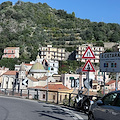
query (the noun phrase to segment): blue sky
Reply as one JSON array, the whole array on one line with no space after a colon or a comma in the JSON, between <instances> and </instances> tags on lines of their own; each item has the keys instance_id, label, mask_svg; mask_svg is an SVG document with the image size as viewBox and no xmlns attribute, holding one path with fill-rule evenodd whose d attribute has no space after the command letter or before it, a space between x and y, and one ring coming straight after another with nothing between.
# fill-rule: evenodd
<instances>
[{"instance_id":1,"label":"blue sky","mask_svg":"<svg viewBox=\"0 0 120 120\"><path fill-rule=\"evenodd\" d=\"M42 3L46 3L51 7L57 9L57 10L60 9L67 11L67 13L70 13L75 12L76 17L83 19L88 19L92 22L99 22L112 23L116 23L120 24L120 0L23 0L21 1L27 2L31 2L36 3L40 2ZM11 2L15 3L19 0L0 0L0 5L2 2L9 1L13 1Z\"/></svg>"}]
</instances>

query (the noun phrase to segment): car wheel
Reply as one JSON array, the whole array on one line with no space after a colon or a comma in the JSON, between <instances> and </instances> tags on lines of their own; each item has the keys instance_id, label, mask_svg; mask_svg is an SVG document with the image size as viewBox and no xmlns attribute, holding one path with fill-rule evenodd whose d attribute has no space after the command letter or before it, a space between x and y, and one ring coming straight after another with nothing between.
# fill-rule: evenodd
<instances>
[{"instance_id":1,"label":"car wheel","mask_svg":"<svg viewBox=\"0 0 120 120\"><path fill-rule=\"evenodd\" d=\"M88 115L88 120L95 120L93 115L94 114L90 113Z\"/></svg>"}]
</instances>

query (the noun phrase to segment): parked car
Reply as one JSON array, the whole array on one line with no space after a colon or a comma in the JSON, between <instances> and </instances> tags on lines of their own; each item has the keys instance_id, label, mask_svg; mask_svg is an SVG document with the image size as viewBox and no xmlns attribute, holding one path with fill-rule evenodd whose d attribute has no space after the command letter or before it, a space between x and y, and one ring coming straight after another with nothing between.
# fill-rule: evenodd
<instances>
[{"instance_id":1,"label":"parked car","mask_svg":"<svg viewBox=\"0 0 120 120\"><path fill-rule=\"evenodd\" d=\"M120 120L120 91L114 91L109 93L99 100L95 102L90 106L88 114L88 120Z\"/></svg>"}]
</instances>

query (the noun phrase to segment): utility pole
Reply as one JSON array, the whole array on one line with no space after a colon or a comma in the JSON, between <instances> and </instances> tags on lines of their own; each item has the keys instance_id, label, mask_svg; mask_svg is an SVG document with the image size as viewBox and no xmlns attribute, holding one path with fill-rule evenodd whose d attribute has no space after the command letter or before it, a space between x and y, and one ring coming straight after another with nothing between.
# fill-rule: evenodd
<instances>
[{"instance_id":1,"label":"utility pole","mask_svg":"<svg viewBox=\"0 0 120 120\"><path fill-rule=\"evenodd\" d=\"M115 87L115 91L119 90L118 89L118 73L116 73L116 80Z\"/></svg>"},{"instance_id":2,"label":"utility pole","mask_svg":"<svg viewBox=\"0 0 120 120\"><path fill-rule=\"evenodd\" d=\"M103 92L103 95L105 95L105 71L104 74L103 79L104 83Z\"/></svg>"}]
</instances>

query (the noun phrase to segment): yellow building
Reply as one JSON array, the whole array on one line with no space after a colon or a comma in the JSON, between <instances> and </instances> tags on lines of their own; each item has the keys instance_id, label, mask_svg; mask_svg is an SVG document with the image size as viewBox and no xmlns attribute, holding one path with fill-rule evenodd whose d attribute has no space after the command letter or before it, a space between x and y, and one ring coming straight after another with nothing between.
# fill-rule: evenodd
<instances>
[{"instance_id":1,"label":"yellow building","mask_svg":"<svg viewBox=\"0 0 120 120\"><path fill-rule=\"evenodd\" d=\"M30 89L36 89L37 90L38 88L39 92L39 100L44 101L46 101L46 91L48 91L48 101L51 102L57 103L57 99L59 103L63 103L64 98L65 99L69 99L70 92L71 94L73 90L70 89L65 86L60 82L58 82L50 83L49 81L48 86L47 85L43 87L42 86L38 86L29 88ZM34 97L35 93L35 91L33 96L31 92L30 94ZM70 96L73 97L73 95ZM76 94L75 95L76 97Z\"/></svg>"},{"instance_id":2,"label":"yellow building","mask_svg":"<svg viewBox=\"0 0 120 120\"><path fill-rule=\"evenodd\" d=\"M49 60L56 60L60 61L65 59L65 49L63 48L55 48L51 46L53 45L47 45L47 47L41 47L40 50L40 58L43 58Z\"/></svg>"}]
</instances>

